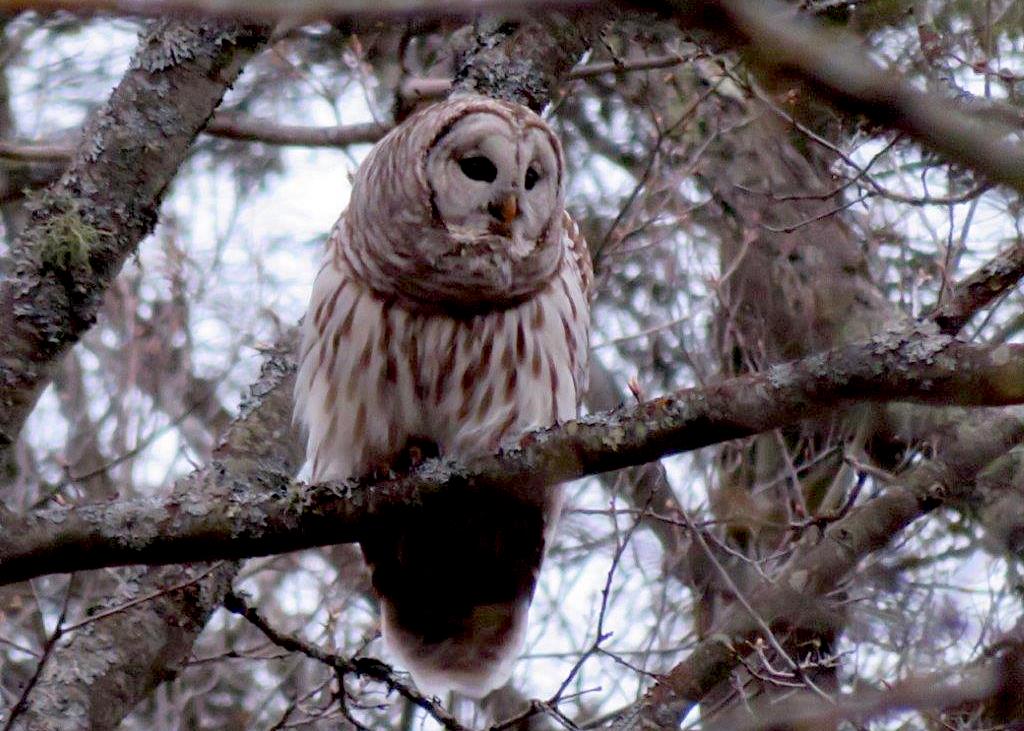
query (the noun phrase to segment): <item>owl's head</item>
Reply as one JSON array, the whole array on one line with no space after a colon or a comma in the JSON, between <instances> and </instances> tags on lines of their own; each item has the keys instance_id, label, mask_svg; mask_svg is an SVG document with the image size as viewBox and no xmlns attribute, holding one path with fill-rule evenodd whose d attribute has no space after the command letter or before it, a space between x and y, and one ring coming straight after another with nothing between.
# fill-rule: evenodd
<instances>
[{"instance_id":1,"label":"owl's head","mask_svg":"<svg viewBox=\"0 0 1024 731\"><path fill-rule=\"evenodd\" d=\"M558 268L562 254L564 195L562 151L558 139L548 125L526 106L465 94L435 105L408 119L380 142L358 171L348 213L351 260L364 279L378 291L417 303L438 305L454 311L512 306L543 288Z\"/></svg>"}]
</instances>

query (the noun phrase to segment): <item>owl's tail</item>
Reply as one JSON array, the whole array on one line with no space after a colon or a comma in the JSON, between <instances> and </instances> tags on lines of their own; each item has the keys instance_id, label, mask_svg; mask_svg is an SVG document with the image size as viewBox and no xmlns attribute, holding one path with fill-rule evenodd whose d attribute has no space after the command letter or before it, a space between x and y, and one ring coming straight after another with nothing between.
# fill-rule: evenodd
<instances>
[{"instance_id":1,"label":"owl's tail","mask_svg":"<svg viewBox=\"0 0 1024 731\"><path fill-rule=\"evenodd\" d=\"M553 487L547 505L525 504L510 496L470 494L442 496L381 527L361 544L382 606L382 629L385 645L425 693L440 695L451 689L468 696L480 698L507 682L524 642L528 611L548 538L560 513L561 487Z\"/></svg>"}]
</instances>

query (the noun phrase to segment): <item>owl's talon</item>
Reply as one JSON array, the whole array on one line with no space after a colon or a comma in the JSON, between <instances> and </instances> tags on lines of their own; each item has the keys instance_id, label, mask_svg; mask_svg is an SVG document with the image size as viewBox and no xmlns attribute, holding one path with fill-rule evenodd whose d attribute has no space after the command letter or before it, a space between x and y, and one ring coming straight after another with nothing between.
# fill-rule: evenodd
<instances>
[{"instance_id":1,"label":"owl's talon","mask_svg":"<svg viewBox=\"0 0 1024 731\"><path fill-rule=\"evenodd\" d=\"M440 451L436 443L431 440L423 438L410 438L403 449L397 454L391 465L391 469L399 474L408 474L429 459L439 456Z\"/></svg>"},{"instance_id":2,"label":"owl's talon","mask_svg":"<svg viewBox=\"0 0 1024 731\"><path fill-rule=\"evenodd\" d=\"M410 445L407 455L410 469L415 469L427 459L421 447L417 445Z\"/></svg>"},{"instance_id":3,"label":"owl's talon","mask_svg":"<svg viewBox=\"0 0 1024 731\"><path fill-rule=\"evenodd\" d=\"M372 464L367 473L367 478L375 482L382 482L394 478L395 475L391 467L387 462L380 461Z\"/></svg>"}]
</instances>

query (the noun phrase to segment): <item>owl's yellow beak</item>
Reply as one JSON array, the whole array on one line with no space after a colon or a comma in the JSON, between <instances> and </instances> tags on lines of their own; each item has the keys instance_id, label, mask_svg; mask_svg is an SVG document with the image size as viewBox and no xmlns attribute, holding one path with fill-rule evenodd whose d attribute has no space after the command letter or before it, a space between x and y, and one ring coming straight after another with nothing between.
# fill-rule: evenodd
<instances>
[{"instance_id":1,"label":"owl's yellow beak","mask_svg":"<svg viewBox=\"0 0 1024 731\"><path fill-rule=\"evenodd\" d=\"M515 218L518 212L517 197L513 194L509 194L501 201L500 208L500 217L503 223L510 224Z\"/></svg>"},{"instance_id":2,"label":"owl's yellow beak","mask_svg":"<svg viewBox=\"0 0 1024 731\"><path fill-rule=\"evenodd\" d=\"M499 198L491 200L487 206L487 210L493 220L489 228L491 232L504 236L510 235L512 224L518 214L518 200L516 194L509 191Z\"/></svg>"}]
</instances>

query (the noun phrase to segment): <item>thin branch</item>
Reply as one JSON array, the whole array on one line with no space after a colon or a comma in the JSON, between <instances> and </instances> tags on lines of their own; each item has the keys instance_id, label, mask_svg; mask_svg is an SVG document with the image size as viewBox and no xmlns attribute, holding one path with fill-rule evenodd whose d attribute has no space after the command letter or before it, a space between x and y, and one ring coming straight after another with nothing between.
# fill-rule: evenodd
<instances>
[{"instance_id":1,"label":"thin branch","mask_svg":"<svg viewBox=\"0 0 1024 731\"><path fill-rule=\"evenodd\" d=\"M16 162L39 163L66 163L74 153L74 147L65 144L40 142L36 143L19 143L6 141L0 141L0 159Z\"/></svg>"},{"instance_id":2,"label":"thin branch","mask_svg":"<svg viewBox=\"0 0 1024 731\"><path fill-rule=\"evenodd\" d=\"M59 616L52 632L45 643L32 675L25 684L18 699L10 709L3 731L10 731L19 717L28 707L28 698L42 676L44 668L51 657L54 649L59 641L65 634L64 622L69 608L74 582L74 575L72 575L67 587Z\"/></svg>"},{"instance_id":3,"label":"thin branch","mask_svg":"<svg viewBox=\"0 0 1024 731\"><path fill-rule=\"evenodd\" d=\"M68 626L63 629L64 634L80 629L93 623L124 612L143 603L149 602L173 592L180 591L200 583L210 575L220 570L225 563L219 560L198 574L171 586L163 587L158 590L124 603L90 615L83 619Z\"/></svg>"},{"instance_id":4,"label":"thin branch","mask_svg":"<svg viewBox=\"0 0 1024 731\"><path fill-rule=\"evenodd\" d=\"M803 227L820 221L835 215L869 198L871 194L865 194L857 198L839 204L819 214L807 218L796 223L780 227L776 227L765 224L761 224L764 229L773 233L781 233L786 234L791 233Z\"/></svg>"},{"instance_id":5,"label":"thin branch","mask_svg":"<svg viewBox=\"0 0 1024 731\"><path fill-rule=\"evenodd\" d=\"M439 704L398 679L391 668L381 661L369 657L347 658L326 651L293 635L285 634L277 630L253 607L240 595L232 591L226 595L223 606L229 611L242 617L259 629L271 642L285 650L299 653L333 668L342 676L351 674L376 680L426 712L445 728L451 731L468 731Z\"/></svg>"},{"instance_id":6,"label":"thin branch","mask_svg":"<svg viewBox=\"0 0 1024 731\"><path fill-rule=\"evenodd\" d=\"M235 112L223 112L217 114L204 130L206 134L218 137L244 141L259 142L267 144L313 147L343 147L376 142L388 132L390 128L374 122L340 126L315 127L279 124L269 120L257 118Z\"/></svg>"},{"instance_id":7,"label":"thin branch","mask_svg":"<svg viewBox=\"0 0 1024 731\"><path fill-rule=\"evenodd\" d=\"M219 112L210 122L202 132L207 135L220 138L282 146L315 147L333 147L342 148L357 144L369 144L377 141L389 131L390 127L374 123L319 127L281 124L273 121L236 112ZM66 162L72 157L75 148L67 144L42 142L22 143L0 141L0 159L21 162L43 163Z\"/></svg>"}]
</instances>

